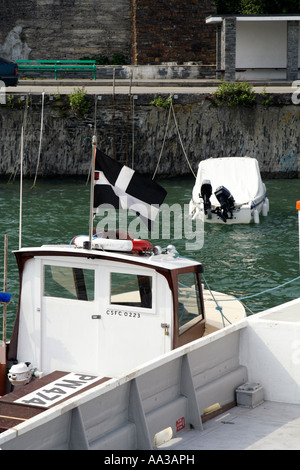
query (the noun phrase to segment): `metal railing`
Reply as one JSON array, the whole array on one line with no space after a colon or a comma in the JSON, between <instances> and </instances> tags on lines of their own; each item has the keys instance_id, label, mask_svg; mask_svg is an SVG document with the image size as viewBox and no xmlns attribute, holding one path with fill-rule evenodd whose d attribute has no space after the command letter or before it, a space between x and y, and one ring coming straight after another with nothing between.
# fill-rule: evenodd
<instances>
[{"instance_id":1,"label":"metal railing","mask_svg":"<svg viewBox=\"0 0 300 470\"><path fill-rule=\"evenodd\" d=\"M39 71L43 72L48 71L54 71L55 76L55 80L57 80L58 72L93 72L93 79L96 80L96 60L17 60L16 62L20 71L25 72L32 72Z\"/></svg>"}]
</instances>

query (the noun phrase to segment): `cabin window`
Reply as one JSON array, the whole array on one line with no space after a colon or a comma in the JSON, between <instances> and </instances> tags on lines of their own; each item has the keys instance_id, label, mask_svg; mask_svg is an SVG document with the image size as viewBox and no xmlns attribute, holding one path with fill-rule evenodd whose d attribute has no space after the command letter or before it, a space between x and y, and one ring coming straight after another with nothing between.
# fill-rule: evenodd
<instances>
[{"instance_id":1,"label":"cabin window","mask_svg":"<svg viewBox=\"0 0 300 470\"><path fill-rule=\"evenodd\" d=\"M91 301L94 300L94 270L63 266L45 265L44 268L44 296L87 301Z\"/></svg>"},{"instance_id":2,"label":"cabin window","mask_svg":"<svg viewBox=\"0 0 300 470\"><path fill-rule=\"evenodd\" d=\"M179 334L181 334L204 318L201 306L198 284L198 278L196 273L192 272L188 273L178 274L178 314L179 330Z\"/></svg>"},{"instance_id":3,"label":"cabin window","mask_svg":"<svg viewBox=\"0 0 300 470\"><path fill-rule=\"evenodd\" d=\"M110 303L120 305L138 307L147 308L152 309L152 277L150 276L122 273L113 273L112 271L111 276Z\"/></svg>"}]
</instances>

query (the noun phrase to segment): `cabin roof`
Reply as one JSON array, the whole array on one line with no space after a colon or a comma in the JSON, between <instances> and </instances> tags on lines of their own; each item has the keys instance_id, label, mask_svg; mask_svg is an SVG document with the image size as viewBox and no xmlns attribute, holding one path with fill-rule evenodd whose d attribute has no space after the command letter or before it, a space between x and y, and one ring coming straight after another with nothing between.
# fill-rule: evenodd
<instances>
[{"instance_id":1,"label":"cabin roof","mask_svg":"<svg viewBox=\"0 0 300 470\"><path fill-rule=\"evenodd\" d=\"M224 18L234 18L238 22L253 22L270 21L274 22L283 21L300 21L300 14L270 14L272 15L264 14L260 15L246 14L237 15L231 14L214 14L216 15L211 15L206 18L206 24L217 23L221 23Z\"/></svg>"},{"instance_id":2,"label":"cabin roof","mask_svg":"<svg viewBox=\"0 0 300 470\"><path fill-rule=\"evenodd\" d=\"M174 256L170 254L162 254L158 255L150 254L146 254L140 255L131 253L107 251L101 250L78 248L74 246L64 245L43 245L39 247L27 247L14 251L16 256L22 255L39 256L50 256L59 259L64 256L72 256L80 258L92 259L104 259L114 261L119 261L137 264L151 268L163 268L173 270L194 266L198 266L202 267L202 264L194 260L178 255Z\"/></svg>"}]
</instances>

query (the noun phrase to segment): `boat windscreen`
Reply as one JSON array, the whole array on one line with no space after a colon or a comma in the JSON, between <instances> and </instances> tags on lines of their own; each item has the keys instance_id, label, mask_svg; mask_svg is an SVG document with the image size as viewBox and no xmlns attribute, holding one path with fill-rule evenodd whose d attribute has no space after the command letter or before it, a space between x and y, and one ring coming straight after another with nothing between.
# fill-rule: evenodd
<instances>
[{"instance_id":1,"label":"boat windscreen","mask_svg":"<svg viewBox=\"0 0 300 470\"><path fill-rule=\"evenodd\" d=\"M186 272L178 275L178 312L179 334L183 333L185 331L204 318L204 315L202 310L198 285L198 278L197 273L193 272Z\"/></svg>"}]
</instances>

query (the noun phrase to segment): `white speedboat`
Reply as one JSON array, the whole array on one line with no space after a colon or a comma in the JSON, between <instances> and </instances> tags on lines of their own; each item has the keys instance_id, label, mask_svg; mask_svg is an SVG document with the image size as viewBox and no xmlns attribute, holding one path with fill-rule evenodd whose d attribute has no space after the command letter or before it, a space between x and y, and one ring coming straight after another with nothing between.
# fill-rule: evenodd
<instances>
[{"instance_id":1,"label":"white speedboat","mask_svg":"<svg viewBox=\"0 0 300 470\"><path fill-rule=\"evenodd\" d=\"M192 198L189 205L189 214L194 219L198 218L208 223L235 224L259 223L260 214L267 216L269 208L269 203L266 193L266 188L261 178L258 162L255 158L245 157L230 157L226 158L211 158L200 162L199 165L195 183L192 193Z\"/></svg>"}]
</instances>

